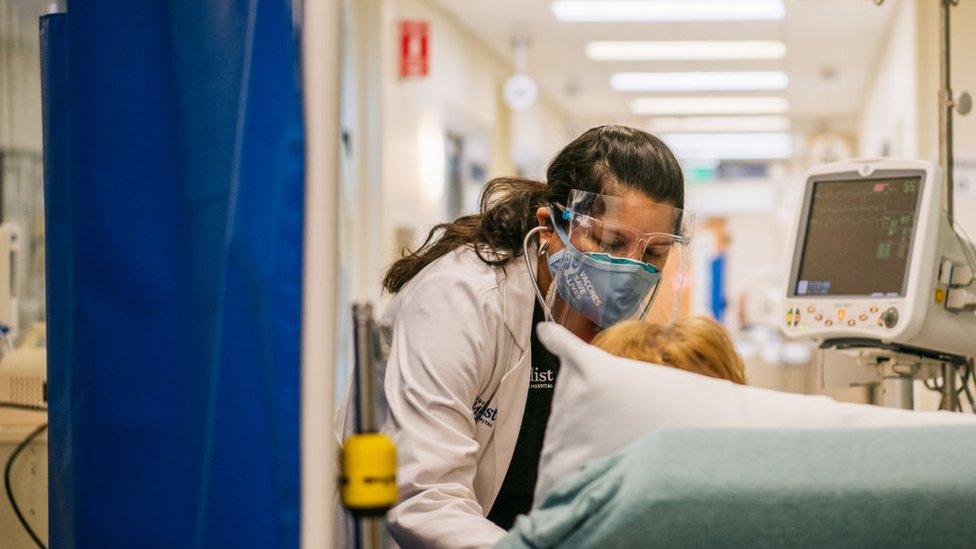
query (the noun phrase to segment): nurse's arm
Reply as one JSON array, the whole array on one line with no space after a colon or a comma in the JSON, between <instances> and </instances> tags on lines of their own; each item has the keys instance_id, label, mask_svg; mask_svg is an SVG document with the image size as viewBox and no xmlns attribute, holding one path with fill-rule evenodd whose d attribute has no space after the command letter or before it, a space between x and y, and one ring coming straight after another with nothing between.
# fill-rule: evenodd
<instances>
[{"instance_id":1,"label":"nurse's arm","mask_svg":"<svg viewBox=\"0 0 976 549\"><path fill-rule=\"evenodd\" d=\"M504 332L501 303L495 288L478 286L477 282L448 273L441 275L430 273L413 288L394 331L385 382L389 413L386 430L397 444L399 503L388 514L391 534L401 546L445 547L458 548L491 546L507 533L486 519L474 491L478 444L475 439L476 425L472 410L473 403L491 373L495 360L496 341Z\"/></svg>"}]
</instances>

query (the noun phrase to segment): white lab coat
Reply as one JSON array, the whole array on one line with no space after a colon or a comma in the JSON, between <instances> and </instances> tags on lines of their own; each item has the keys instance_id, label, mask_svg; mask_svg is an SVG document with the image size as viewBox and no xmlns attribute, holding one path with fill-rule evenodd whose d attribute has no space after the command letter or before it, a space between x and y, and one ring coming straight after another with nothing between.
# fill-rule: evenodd
<instances>
[{"instance_id":1,"label":"white lab coat","mask_svg":"<svg viewBox=\"0 0 976 549\"><path fill-rule=\"evenodd\" d=\"M522 421L530 379L531 363L531 328L535 295L529 271L521 257L502 268L490 267L466 246L437 259L412 279L393 299L380 321L392 328L392 341L384 379L388 411L383 430L392 436L398 451L398 503L387 515L391 535L401 547L475 548L491 546L506 533L486 519L507 472ZM352 431L353 411L350 405L351 383L337 415L337 435L344 437ZM532 272L535 277L536 257L531 252ZM486 406L477 422L475 410Z\"/></svg>"}]
</instances>

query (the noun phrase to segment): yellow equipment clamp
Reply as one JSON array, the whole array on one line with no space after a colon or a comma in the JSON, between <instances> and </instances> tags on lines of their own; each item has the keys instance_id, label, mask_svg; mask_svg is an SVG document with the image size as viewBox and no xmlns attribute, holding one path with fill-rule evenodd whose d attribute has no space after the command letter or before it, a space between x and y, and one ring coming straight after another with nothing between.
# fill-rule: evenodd
<instances>
[{"instance_id":1,"label":"yellow equipment clamp","mask_svg":"<svg viewBox=\"0 0 976 549\"><path fill-rule=\"evenodd\" d=\"M396 503L397 494L396 473L396 449L391 439L381 432L355 434L346 439L341 452L341 465L342 475L340 479L341 493L343 504L356 515L367 515L382 514Z\"/></svg>"}]
</instances>

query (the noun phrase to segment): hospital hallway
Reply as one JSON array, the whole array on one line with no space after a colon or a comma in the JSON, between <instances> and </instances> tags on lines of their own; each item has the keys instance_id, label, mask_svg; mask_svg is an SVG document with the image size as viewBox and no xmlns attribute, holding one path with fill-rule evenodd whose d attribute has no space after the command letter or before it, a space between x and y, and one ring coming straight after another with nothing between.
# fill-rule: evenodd
<instances>
[{"instance_id":1,"label":"hospital hallway","mask_svg":"<svg viewBox=\"0 0 976 549\"><path fill-rule=\"evenodd\" d=\"M779 307L790 265L798 204L803 198L806 171L812 166L853 158L881 157L938 159L938 2L885 2L879 6L868 0L748 2L726 14L691 5L660 15L641 15L637 8L602 7L603 2L424 0L391 2L360 0L349 4L345 22L349 42L343 58L342 117L343 138L342 211L355 212L340 222L344 295L384 303L380 281L385 267L404 249L419 246L433 223L476 212L481 188L492 177L515 174L542 180L551 157L567 142L589 128L605 124L630 125L656 134L676 153L685 174L687 208L696 214L691 262L681 305L685 314L707 314L719 319L734 335L751 383L775 389L830 395L861 403L870 399L866 388L848 388L844 379L824 388L814 365L820 360L814 345L787 341L779 334L785 312ZM956 219L969 234L976 234L976 121L957 115L955 130ZM976 89L976 72L966 61L970 25L976 24L976 7L962 1L953 14L953 88L958 92ZM939 404L921 389L916 396L931 409Z\"/></svg>"},{"instance_id":2,"label":"hospital hallway","mask_svg":"<svg viewBox=\"0 0 976 549\"><path fill-rule=\"evenodd\" d=\"M197 0L189 2L102 0L0 0L0 465L0 549L118 547L432 547L973 546L976 532L976 251L976 122L970 94L976 92L976 0Z\"/></svg>"}]
</instances>

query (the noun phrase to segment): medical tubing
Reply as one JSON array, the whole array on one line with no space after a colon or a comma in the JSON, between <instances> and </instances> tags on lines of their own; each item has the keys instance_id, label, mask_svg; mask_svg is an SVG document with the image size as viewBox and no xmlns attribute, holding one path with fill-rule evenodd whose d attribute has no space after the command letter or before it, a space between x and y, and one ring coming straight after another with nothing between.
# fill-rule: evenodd
<instances>
[{"instance_id":1,"label":"medical tubing","mask_svg":"<svg viewBox=\"0 0 976 549\"><path fill-rule=\"evenodd\" d=\"M533 272L531 263L528 252L528 243L531 237L547 229L543 226L539 226L529 231L526 235L523 241L523 256L529 276L533 286L537 298L543 309L547 321L553 321L553 316L542 295L537 280L537 273Z\"/></svg>"},{"instance_id":2,"label":"medical tubing","mask_svg":"<svg viewBox=\"0 0 976 549\"><path fill-rule=\"evenodd\" d=\"M26 438L21 441L8 458L4 470L4 486L7 497L10 502L16 516L21 525L37 546L42 549L47 549L46 545L40 539L22 513L17 503L12 489L11 474L13 465L19 455L31 444L34 439L47 429L48 424L44 423L29 434Z\"/></svg>"}]
</instances>

